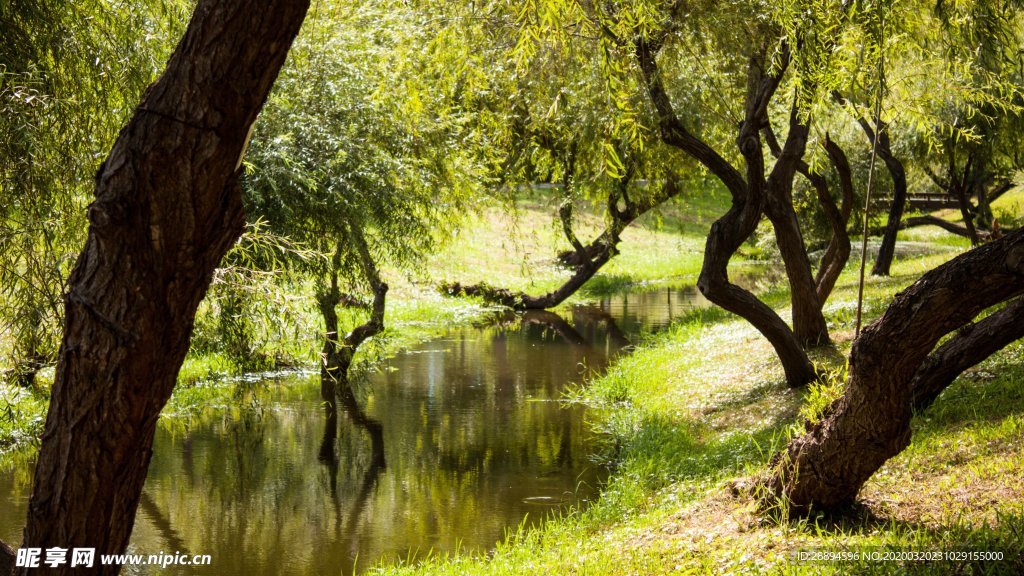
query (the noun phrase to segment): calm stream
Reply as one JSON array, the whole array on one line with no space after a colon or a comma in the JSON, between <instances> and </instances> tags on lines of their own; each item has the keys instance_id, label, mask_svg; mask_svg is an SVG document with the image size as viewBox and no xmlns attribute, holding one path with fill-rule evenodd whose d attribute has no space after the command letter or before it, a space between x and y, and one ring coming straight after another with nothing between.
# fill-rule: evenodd
<instances>
[{"instance_id":1,"label":"calm stream","mask_svg":"<svg viewBox=\"0 0 1024 576\"><path fill-rule=\"evenodd\" d=\"M163 418L158 427L152 463L132 539L132 551L141 554L173 553L211 554L213 565L193 570L124 569L124 573L188 573L250 576L288 574L348 574L387 561L412 558L427 552L485 551L522 523L535 523L566 505L583 505L597 495L603 472L590 461L595 439L583 420L583 407L558 403L565 387L605 368L611 358L641 332L662 329L674 317L707 303L691 288L628 293L572 309L563 316L545 312L503 316L487 326L460 328L390 359L361 386L360 401L366 416L380 426L378 436L342 413L331 423L320 398L319 375L293 375L268 381L258 410L212 410L184 425L178 418ZM0 538L19 543L30 489L30 466L0 470Z\"/></svg>"}]
</instances>

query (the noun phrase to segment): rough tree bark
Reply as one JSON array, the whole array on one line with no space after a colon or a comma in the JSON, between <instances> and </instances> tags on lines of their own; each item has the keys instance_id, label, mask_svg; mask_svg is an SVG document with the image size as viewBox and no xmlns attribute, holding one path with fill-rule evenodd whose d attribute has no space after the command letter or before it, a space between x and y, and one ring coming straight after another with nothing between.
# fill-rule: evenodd
<instances>
[{"instance_id":1,"label":"rough tree bark","mask_svg":"<svg viewBox=\"0 0 1024 576\"><path fill-rule=\"evenodd\" d=\"M767 179L765 186L767 200L765 212L772 224L791 290L792 321L794 334L804 347L811 347L828 344L830 340L809 258L792 200L792 189L795 176L803 162L809 130L808 125L799 119L799 111L795 105L791 112L787 141L780 151L774 168ZM768 122L766 114L763 122ZM759 150L757 154L764 154Z\"/></svg>"},{"instance_id":2,"label":"rough tree bark","mask_svg":"<svg viewBox=\"0 0 1024 576\"><path fill-rule=\"evenodd\" d=\"M70 278L65 304L65 328L24 531L24 547L95 548L97 555L121 553L127 546L148 467L157 419L172 390L189 343L195 312L223 255L242 232L244 220L238 176L249 133L309 7L306 0L235 1L201 0L163 75L149 89L97 174L95 198L88 211L90 225L87 241ZM66 564L56 569L42 568L24 572L117 574L119 565L72 569Z\"/></svg>"},{"instance_id":3,"label":"rough tree bark","mask_svg":"<svg viewBox=\"0 0 1024 576\"><path fill-rule=\"evenodd\" d=\"M12 574L15 566L15 561L16 557L13 549L3 542L0 542L0 575Z\"/></svg>"},{"instance_id":4,"label":"rough tree bark","mask_svg":"<svg viewBox=\"0 0 1024 576\"><path fill-rule=\"evenodd\" d=\"M946 334L962 328L985 309L1024 293L1024 231L1018 231L966 253L929 272L899 295L881 318L868 327L854 344L850 360L850 374L843 396L832 405L828 415L792 442L776 458L776 466L766 484L768 502L787 500L793 512L815 509L831 509L848 504L855 498L861 486L886 460L902 451L910 442L910 422L915 404L935 395L951 381L952 370L966 368L1021 332L1019 300L969 329L954 335L936 351L935 344Z\"/></svg>"},{"instance_id":5,"label":"rough tree bark","mask_svg":"<svg viewBox=\"0 0 1024 576\"><path fill-rule=\"evenodd\" d=\"M823 307L848 260L851 250L849 235L847 228L852 210L853 195L852 172L844 151L826 135L826 140L822 145L837 173L841 196L841 205L837 205L832 196L827 179L823 175L813 172L808 164L803 160L797 161L796 168L797 172L806 178L814 188L820 204L833 233L813 280L819 308ZM783 150L770 124L764 127L765 140L773 155L778 159Z\"/></svg>"},{"instance_id":6,"label":"rough tree bark","mask_svg":"<svg viewBox=\"0 0 1024 576\"><path fill-rule=\"evenodd\" d=\"M750 64L751 71L747 95L745 116L737 143L747 162L747 179L715 150L688 131L676 114L662 81L656 58L662 44L656 39L639 38L636 44L636 55L652 102L657 113L662 140L700 162L726 186L730 193L732 203L730 209L712 225L707 239L698 287L704 296L717 305L744 318L769 340L781 360L789 386L800 386L816 378L813 367L795 334L776 313L752 294L729 281L727 267L732 256L757 227L766 203L763 154L758 134L766 122L767 106L779 84L785 66L768 76L753 58ZM800 160L793 152L799 146L787 137L788 160ZM779 161L775 169L781 169Z\"/></svg>"}]
</instances>

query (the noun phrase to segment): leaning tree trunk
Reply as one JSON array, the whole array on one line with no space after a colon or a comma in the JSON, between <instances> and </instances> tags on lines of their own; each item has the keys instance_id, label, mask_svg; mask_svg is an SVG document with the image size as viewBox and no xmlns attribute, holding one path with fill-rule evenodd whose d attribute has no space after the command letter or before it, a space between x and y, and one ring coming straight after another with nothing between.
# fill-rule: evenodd
<instances>
[{"instance_id":1,"label":"leaning tree trunk","mask_svg":"<svg viewBox=\"0 0 1024 576\"><path fill-rule=\"evenodd\" d=\"M902 217L906 207L907 197L907 186L906 173L902 162L892 153L887 124L880 119L876 118L875 123L876 132L874 137L866 122L862 121L862 125L870 140L874 141L877 137L877 154L883 161L890 174L893 185L893 196L888 215L887 222L872 272L876 276L888 276L894 259L896 241Z\"/></svg>"},{"instance_id":2,"label":"leaning tree trunk","mask_svg":"<svg viewBox=\"0 0 1024 576\"><path fill-rule=\"evenodd\" d=\"M941 228L956 235L970 239L970 233L966 227L933 215L929 215L916 216L903 219L900 224L899 228L903 230L921 226L933 225ZM873 229L870 233L878 232L881 233L882 231Z\"/></svg>"},{"instance_id":3,"label":"leaning tree trunk","mask_svg":"<svg viewBox=\"0 0 1024 576\"><path fill-rule=\"evenodd\" d=\"M837 173L841 195L841 204L837 207L829 192L828 186L823 177L817 176L815 186L820 202L832 229L832 235L815 277L819 302L823 305L831 294L837 281L848 261L851 251L851 243L847 228L851 216L854 196L851 169L845 153L842 148L826 135L823 146Z\"/></svg>"},{"instance_id":4,"label":"leaning tree trunk","mask_svg":"<svg viewBox=\"0 0 1024 576\"><path fill-rule=\"evenodd\" d=\"M710 301L750 322L772 345L782 364L788 385L795 386L805 385L816 377L813 366L793 332L775 312L750 292L730 282L728 275L728 265L733 255L754 231L761 217L766 200L764 190L764 164L758 132L767 120L766 112L767 106L781 79L782 69L774 76L752 73L748 88L746 116L737 142L747 161L747 180L727 161L705 142L690 133L677 116L662 81L656 59L660 46L658 41L641 38L636 45L636 55L651 99L657 113L662 142L682 151L702 164L722 182L731 193L731 208L711 226L706 242L702 267L698 281L698 289ZM752 71L758 64L751 62Z\"/></svg>"},{"instance_id":5,"label":"leaning tree trunk","mask_svg":"<svg viewBox=\"0 0 1024 576\"><path fill-rule=\"evenodd\" d=\"M850 374L843 396L832 405L828 416L812 426L807 433L793 440L776 459L776 466L767 482L768 501L787 500L792 511L835 508L853 501L864 482L886 461L910 444L910 424L914 403L938 394L952 379L948 370L942 370L944 363L954 363L961 371L992 352L991 342L1006 342L1020 331L1019 302L976 324L975 330L962 330L933 353L936 344L944 335L961 328L987 308L1024 292L1024 231L1020 231L966 253L928 273L897 296L883 316L867 328L853 346L850 362ZM921 381L934 383L941 379L942 385L925 387ZM979 329L984 338L971 335Z\"/></svg>"},{"instance_id":6,"label":"leaning tree trunk","mask_svg":"<svg viewBox=\"0 0 1024 576\"><path fill-rule=\"evenodd\" d=\"M243 229L244 217L238 178L247 138L308 9L307 0L232 1L201 0L163 75L149 89L97 174L95 200L89 208L89 236L68 284L64 333L24 531L24 547L96 548L96 555L121 553L126 549L150 459L157 418L171 393L188 347L196 308L206 292L216 266ZM64 565L47 573L117 574L120 566L97 566L88 571Z\"/></svg>"}]
</instances>

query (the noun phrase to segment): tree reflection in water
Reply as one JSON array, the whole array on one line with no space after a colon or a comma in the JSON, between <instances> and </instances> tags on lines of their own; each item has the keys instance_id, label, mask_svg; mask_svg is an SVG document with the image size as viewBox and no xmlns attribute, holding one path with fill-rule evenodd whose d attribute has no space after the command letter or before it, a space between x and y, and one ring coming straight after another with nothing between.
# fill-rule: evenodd
<instances>
[{"instance_id":1,"label":"tree reflection in water","mask_svg":"<svg viewBox=\"0 0 1024 576\"><path fill-rule=\"evenodd\" d=\"M186 423L174 418L161 419L140 516L133 534L133 550L142 554L179 551L213 555L214 566L186 573L249 576L347 574L387 561L414 559L422 552L485 551L499 541L511 526L540 523L547 514L594 497L604 472L591 461L594 434L583 416L583 407L560 402L566 385L584 383L591 373L600 372L630 338L668 323L667 302L675 313L687 313L686 292L659 292L603 301L598 307L572 307L564 314L497 314L489 324L455 329L444 338L423 343L382 363L357 390L339 384L325 397L321 377L296 376L259 385L260 411L230 405L203 412ZM24 518L30 463L24 470L0 475L0 500L13 517ZM21 527L0 517L1 535L16 540Z\"/></svg>"}]
</instances>

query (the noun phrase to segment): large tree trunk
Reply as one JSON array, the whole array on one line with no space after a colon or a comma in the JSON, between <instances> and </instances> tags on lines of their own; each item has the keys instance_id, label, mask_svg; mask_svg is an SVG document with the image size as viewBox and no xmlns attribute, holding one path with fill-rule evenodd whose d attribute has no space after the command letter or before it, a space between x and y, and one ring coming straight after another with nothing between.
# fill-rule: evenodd
<instances>
[{"instance_id":1,"label":"large tree trunk","mask_svg":"<svg viewBox=\"0 0 1024 576\"><path fill-rule=\"evenodd\" d=\"M700 162L730 190L732 203L730 209L712 225L706 243L702 268L698 281L698 289L712 302L750 322L772 345L781 361L789 386L800 386L816 378L813 366L793 332L775 312L751 293L729 281L727 267L732 256L755 229L762 215L766 199L764 189L764 165L759 130L765 123L767 106L781 79L782 70L770 77L752 61L746 115L737 143L747 160L747 179L709 145L689 132L676 115L661 78L656 59L661 44L653 40L639 39L636 45L636 54L651 99L657 112L662 140Z\"/></svg>"},{"instance_id":2,"label":"large tree trunk","mask_svg":"<svg viewBox=\"0 0 1024 576\"><path fill-rule=\"evenodd\" d=\"M201 0L163 75L151 86L97 175L96 198L89 209L89 236L69 281L64 334L34 481L23 545L27 547L95 548L97 556L125 551L149 464L156 421L173 388L189 343L195 312L223 255L242 232L244 219L238 175L248 136L307 11L305 0L235 1ZM45 572L118 574L120 566L97 566L89 571L64 565Z\"/></svg>"},{"instance_id":3,"label":"large tree trunk","mask_svg":"<svg viewBox=\"0 0 1024 576\"><path fill-rule=\"evenodd\" d=\"M899 295L881 318L865 329L852 348L849 377L843 396L832 405L829 414L803 435L793 440L779 456L768 484L770 498L788 500L793 511L836 508L852 501L863 484L884 462L904 449L910 442L910 422L914 403L925 396L937 394L935 387L924 387L915 377L938 369L945 384L951 381L949 372L940 369L947 362L963 369L992 352L990 342L1005 342L1019 331L1019 302L976 325L986 338L971 337L972 330L956 334L933 354L934 363L927 360L940 338L972 321L981 311L1024 292L1024 231L1019 231L966 253L928 273ZM964 356L963 349L978 356Z\"/></svg>"}]
</instances>

